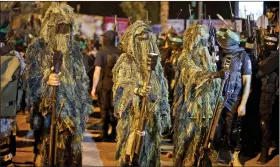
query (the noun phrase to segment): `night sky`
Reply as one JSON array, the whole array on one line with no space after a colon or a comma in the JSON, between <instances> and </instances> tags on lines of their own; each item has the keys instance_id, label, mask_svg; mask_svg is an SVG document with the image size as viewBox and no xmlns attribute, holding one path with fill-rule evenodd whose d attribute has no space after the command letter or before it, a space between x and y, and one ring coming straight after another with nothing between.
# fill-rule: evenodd
<instances>
[{"instance_id":1,"label":"night sky","mask_svg":"<svg viewBox=\"0 0 280 167\"><path fill-rule=\"evenodd\" d=\"M121 1L70 1L67 3L71 6L76 10L77 4L81 5L80 9L80 13L84 14L88 14L106 16L112 16L116 15L119 17L125 18L127 17L120 7L119 5ZM210 15L212 19L217 19L216 14L218 13L224 17L226 19L230 19L230 11L229 2L227 1L206 1L202 3L207 5L206 6L206 11L207 15ZM192 2L190 1L172 1L168 3L170 4L169 8L169 18L174 20L177 16L181 8L183 10L180 17L182 19L187 19L189 18L189 14L188 5ZM264 4L264 10L267 5L268 8L272 6L278 6L279 8L279 2L276 1L272 2L265 1ZM237 3L233 1L234 2L231 2L233 10L233 13L235 10L235 6ZM155 17L157 17L154 22L159 22L159 14ZM197 15L197 8L199 7L195 7L193 12ZM158 2L157 10L159 10L159 1L156 2ZM157 1L152 1L154 3ZM148 2L148 6L149 4L151 2Z\"/></svg>"}]
</instances>

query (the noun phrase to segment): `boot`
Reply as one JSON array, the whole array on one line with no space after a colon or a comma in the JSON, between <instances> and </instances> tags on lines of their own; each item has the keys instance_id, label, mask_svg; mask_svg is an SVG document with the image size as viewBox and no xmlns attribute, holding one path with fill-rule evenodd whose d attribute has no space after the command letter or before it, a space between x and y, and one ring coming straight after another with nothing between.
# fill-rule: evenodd
<instances>
[{"instance_id":1,"label":"boot","mask_svg":"<svg viewBox=\"0 0 280 167\"><path fill-rule=\"evenodd\" d=\"M263 165L267 163L268 161L268 153L269 149L263 147L261 151L261 154L258 160L257 159L257 164L259 164Z\"/></svg>"},{"instance_id":2,"label":"boot","mask_svg":"<svg viewBox=\"0 0 280 167\"><path fill-rule=\"evenodd\" d=\"M277 155L279 155L279 146L277 146L271 153L269 156L269 160L271 160Z\"/></svg>"},{"instance_id":3,"label":"boot","mask_svg":"<svg viewBox=\"0 0 280 167\"><path fill-rule=\"evenodd\" d=\"M230 153L231 155L231 163L233 167L240 167L244 166L240 163L239 158L239 151L234 151L233 155L232 153Z\"/></svg>"}]
</instances>

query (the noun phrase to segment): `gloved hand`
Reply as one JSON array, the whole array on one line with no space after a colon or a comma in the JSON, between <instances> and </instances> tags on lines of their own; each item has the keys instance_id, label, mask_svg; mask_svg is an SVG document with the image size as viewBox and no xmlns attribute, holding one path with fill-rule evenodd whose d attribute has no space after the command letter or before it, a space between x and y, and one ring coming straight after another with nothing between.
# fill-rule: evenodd
<instances>
[{"instance_id":1,"label":"gloved hand","mask_svg":"<svg viewBox=\"0 0 280 167\"><path fill-rule=\"evenodd\" d=\"M150 92L151 86L142 86L144 87L136 88L135 87L134 93L139 96L143 96L141 97L145 96Z\"/></svg>"}]
</instances>

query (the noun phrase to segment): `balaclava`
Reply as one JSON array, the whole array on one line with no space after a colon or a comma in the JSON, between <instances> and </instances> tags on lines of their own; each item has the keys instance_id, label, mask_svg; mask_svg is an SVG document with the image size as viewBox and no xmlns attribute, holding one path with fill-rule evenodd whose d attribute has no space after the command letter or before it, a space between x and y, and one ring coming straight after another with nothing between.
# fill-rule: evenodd
<instances>
[{"instance_id":1,"label":"balaclava","mask_svg":"<svg viewBox=\"0 0 280 167\"><path fill-rule=\"evenodd\" d=\"M279 41L279 37L275 34L268 34L264 36L264 46L267 51L270 51L277 50L277 48Z\"/></svg>"},{"instance_id":2,"label":"balaclava","mask_svg":"<svg viewBox=\"0 0 280 167\"><path fill-rule=\"evenodd\" d=\"M143 75L147 75L147 61L148 55L151 51L152 52L159 54L159 52L158 48L156 44L156 40L152 36L152 29L146 24L142 21L136 21L135 23L128 27L127 31L125 31L125 32L120 40L119 46L120 50L121 50L131 56L132 60L135 61L140 70Z\"/></svg>"}]
</instances>

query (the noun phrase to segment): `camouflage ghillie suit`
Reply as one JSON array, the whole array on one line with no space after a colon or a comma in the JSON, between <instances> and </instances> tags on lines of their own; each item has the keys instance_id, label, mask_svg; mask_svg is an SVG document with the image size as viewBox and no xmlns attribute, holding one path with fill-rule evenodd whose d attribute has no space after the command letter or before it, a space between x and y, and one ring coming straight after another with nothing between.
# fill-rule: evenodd
<instances>
[{"instance_id":1,"label":"camouflage ghillie suit","mask_svg":"<svg viewBox=\"0 0 280 167\"><path fill-rule=\"evenodd\" d=\"M207 129L211 120L217 94L218 94L220 83L216 80L211 80L211 74L216 71L216 66L213 60L210 56L207 46L207 42L209 35L207 27L204 25L193 25L184 32L184 41L182 53L178 60L178 68L176 72L176 84L174 92L173 114L175 115L174 128L174 166L179 167L184 166L185 161L190 165L194 164L196 152L203 136L202 129Z\"/></svg>"},{"instance_id":2,"label":"camouflage ghillie suit","mask_svg":"<svg viewBox=\"0 0 280 167\"><path fill-rule=\"evenodd\" d=\"M51 111L52 91L53 87L48 85L47 82L49 76L53 65L53 54L54 50L60 50L63 54L63 60L61 68L60 83L57 89L57 101L56 111L59 111L62 100L66 100L62 107L62 111L58 121L58 137L57 144L58 154L57 161L59 166L82 166L82 143L83 134L88 116L92 111L90 100L88 93L88 86L89 80L87 76L78 44L73 41L73 32L74 16L73 9L67 5L54 3L48 9L43 20L42 28L40 34L40 38L35 39L32 44L29 45L26 55L26 61L27 67L25 76L26 78L27 93L26 97L27 105L32 106L33 114L33 122L32 126L34 130L40 131L40 140L35 147L38 149L37 155L35 157L35 166L43 166L47 165L49 145L49 132ZM57 25L64 24L69 26L69 32L65 34L56 34Z\"/></svg>"},{"instance_id":3,"label":"camouflage ghillie suit","mask_svg":"<svg viewBox=\"0 0 280 167\"><path fill-rule=\"evenodd\" d=\"M134 140L139 123L141 106L141 97L135 94L134 93L135 88L140 88L147 76L147 60L150 46L154 47L155 53L159 54L159 52L154 39L152 39L152 30L146 24L141 21L137 21L129 27L123 35L120 41L120 48L124 53L121 55L113 69L113 98L115 114L120 115L121 116L118 122L117 129L117 144L116 159L121 166L125 165L125 157L132 154L131 145ZM167 82L163 75L163 71L159 58L157 61L156 70L152 72L150 82L151 89L148 95L148 108L151 108L154 104L154 100L160 98L160 100L156 103L154 108L147 114L146 134L144 137L142 146L139 157L139 166L144 167L160 167L160 150L161 136L162 132L170 127L170 107L168 103L168 97ZM143 33L148 33L149 37L148 40L143 40L137 36Z\"/></svg>"}]
</instances>

